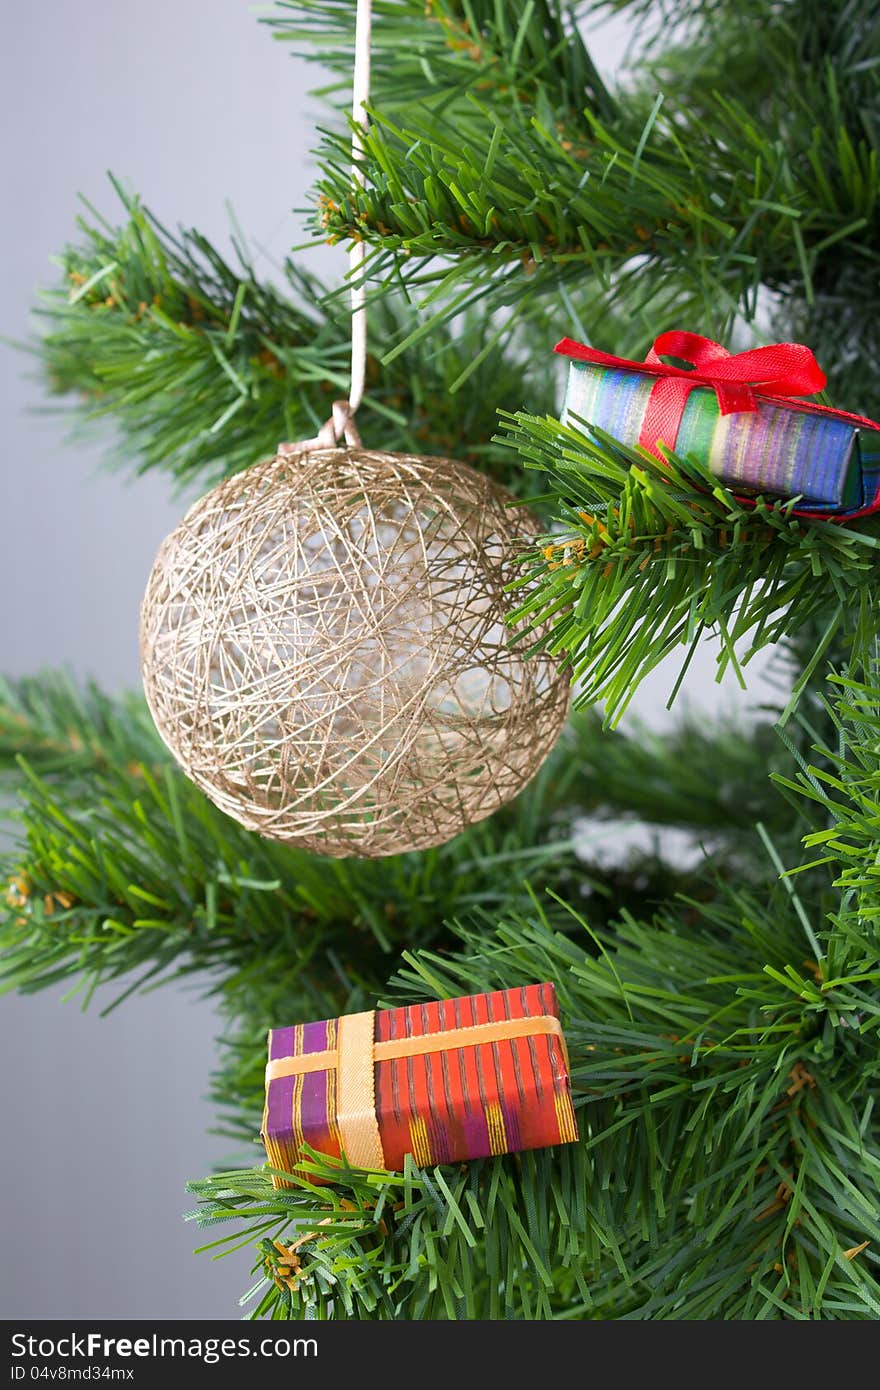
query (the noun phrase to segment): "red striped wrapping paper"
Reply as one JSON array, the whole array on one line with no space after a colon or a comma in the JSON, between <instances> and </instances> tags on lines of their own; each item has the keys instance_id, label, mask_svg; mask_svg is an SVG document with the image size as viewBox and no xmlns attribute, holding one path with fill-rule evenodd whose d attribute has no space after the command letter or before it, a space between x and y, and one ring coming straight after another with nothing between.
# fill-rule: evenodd
<instances>
[{"instance_id":1,"label":"red striped wrapping paper","mask_svg":"<svg viewBox=\"0 0 880 1390\"><path fill-rule=\"evenodd\" d=\"M569 1084L567 1052L558 1019L554 986L547 983L275 1029L269 1034L269 1057L262 1136L270 1165L284 1173L295 1173L306 1144L321 1153L363 1166L401 1172L408 1153L421 1165L465 1160L575 1141L578 1137ZM372 1092L368 1099L352 1092L354 1071ZM375 1144L362 1147L363 1134L373 1129ZM407 1056L392 1055L400 1049L415 1049Z\"/></svg>"}]
</instances>

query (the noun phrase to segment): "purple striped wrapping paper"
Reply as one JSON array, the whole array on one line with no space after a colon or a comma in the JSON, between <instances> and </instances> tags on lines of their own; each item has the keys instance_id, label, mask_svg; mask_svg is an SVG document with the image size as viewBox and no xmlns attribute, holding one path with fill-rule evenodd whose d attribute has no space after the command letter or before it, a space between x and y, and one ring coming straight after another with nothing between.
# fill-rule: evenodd
<instances>
[{"instance_id":1,"label":"purple striped wrapping paper","mask_svg":"<svg viewBox=\"0 0 880 1390\"><path fill-rule=\"evenodd\" d=\"M787 498L800 497L799 509L844 516L871 507L880 500L880 434L829 413L758 399L758 411L722 415L714 390L696 385L690 390L676 441L664 441L679 456L694 455L734 492ZM591 423L629 446L637 444L656 377L637 369L623 370L571 359L562 421Z\"/></svg>"}]
</instances>

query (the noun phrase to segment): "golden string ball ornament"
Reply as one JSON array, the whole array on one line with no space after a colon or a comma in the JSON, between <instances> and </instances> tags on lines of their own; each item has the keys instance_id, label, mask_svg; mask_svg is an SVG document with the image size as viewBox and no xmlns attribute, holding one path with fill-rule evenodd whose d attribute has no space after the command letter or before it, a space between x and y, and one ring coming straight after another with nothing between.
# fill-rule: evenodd
<instances>
[{"instance_id":1,"label":"golden string ball ornament","mask_svg":"<svg viewBox=\"0 0 880 1390\"><path fill-rule=\"evenodd\" d=\"M159 549L141 611L141 653L146 696L160 734L186 773L216 805L250 830L327 855L374 857L436 846L495 811L522 790L546 758L566 721L570 686L555 657L510 644L508 585L523 553L539 535L535 521L492 481L462 463L444 459L311 444L271 458L221 483L195 505Z\"/></svg>"}]
</instances>

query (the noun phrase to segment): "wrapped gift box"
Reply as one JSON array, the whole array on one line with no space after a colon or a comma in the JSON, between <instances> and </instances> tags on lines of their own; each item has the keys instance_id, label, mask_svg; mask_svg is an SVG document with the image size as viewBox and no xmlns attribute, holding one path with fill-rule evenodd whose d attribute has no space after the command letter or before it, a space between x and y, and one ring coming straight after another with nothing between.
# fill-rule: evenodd
<instances>
[{"instance_id":1,"label":"wrapped gift box","mask_svg":"<svg viewBox=\"0 0 880 1390\"><path fill-rule=\"evenodd\" d=\"M305 1145L359 1167L401 1171L406 1153L423 1165L471 1159L574 1141L578 1136L570 1094L567 1054L552 984L545 984L359 1014L277 1029L270 1033L262 1136L270 1165L286 1173L295 1173Z\"/></svg>"},{"instance_id":2,"label":"wrapped gift box","mask_svg":"<svg viewBox=\"0 0 880 1390\"><path fill-rule=\"evenodd\" d=\"M809 350L797 344L782 344L733 356L715 344L691 334L669 333L658 339L644 364L618 359L567 339L555 349L571 359L562 420L593 424L628 445L640 444L658 457L661 444L683 457L694 456L735 493L798 499L798 511L843 518L875 511L880 504L880 425L861 417L786 398L820 389L825 379ZM671 368L660 359L677 351L695 360L693 370ZM770 353L782 354L783 367L775 379L765 366ZM789 380L785 376L785 353L799 353ZM762 359L775 391L762 390Z\"/></svg>"}]
</instances>

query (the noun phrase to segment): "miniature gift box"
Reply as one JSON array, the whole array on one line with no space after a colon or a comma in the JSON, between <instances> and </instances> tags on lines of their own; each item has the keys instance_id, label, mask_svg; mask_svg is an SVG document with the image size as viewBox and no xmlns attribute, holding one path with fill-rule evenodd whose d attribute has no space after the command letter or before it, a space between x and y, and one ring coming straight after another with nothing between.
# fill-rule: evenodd
<instances>
[{"instance_id":1,"label":"miniature gift box","mask_svg":"<svg viewBox=\"0 0 880 1390\"><path fill-rule=\"evenodd\" d=\"M573 1141L578 1138L569 1085L567 1052L558 1016L553 984L544 984L351 1015L271 1031L262 1135L270 1165L284 1173L295 1173L305 1145L358 1167L401 1172L408 1153L421 1165L479 1158Z\"/></svg>"},{"instance_id":2,"label":"miniature gift box","mask_svg":"<svg viewBox=\"0 0 880 1390\"><path fill-rule=\"evenodd\" d=\"M629 446L638 444L662 459L661 445L683 457L694 456L736 494L798 499L797 512L840 519L869 514L880 507L880 424L859 416L790 398L808 395L824 387L826 379L811 351L801 344L782 343L732 355L721 346L697 335L674 331L658 336L644 363L618 358L564 338L554 349L571 359L562 421L594 425ZM664 356L693 364L692 368L680 368L663 361Z\"/></svg>"}]
</instances>

